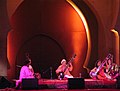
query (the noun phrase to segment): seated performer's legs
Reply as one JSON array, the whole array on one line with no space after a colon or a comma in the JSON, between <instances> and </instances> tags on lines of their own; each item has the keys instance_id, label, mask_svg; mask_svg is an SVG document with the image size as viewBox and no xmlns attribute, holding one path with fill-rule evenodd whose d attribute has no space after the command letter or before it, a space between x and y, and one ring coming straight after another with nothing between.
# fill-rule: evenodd
<instances>
[{"instance_id":1,"label":"seated performer's legs","mask_svg":"<svg viewBox=\"0 0 120 91\"><path fill-rule=\"evenodd\" d=\"M68 75L63 76L66 78L73 78L73 76L71 74L70 76Z\"/></svg>"},{"instance_id":2,"label":"seated performer's legs","mask_svg":"<svg viewBox=\"0 0 120 91\"><path fill-rule=\"evenodd\" d=\"M21 87L22 81L20 80L16 80L16 84L15 88L18 89L22 88Z\"/></svg>"}]
</instances>

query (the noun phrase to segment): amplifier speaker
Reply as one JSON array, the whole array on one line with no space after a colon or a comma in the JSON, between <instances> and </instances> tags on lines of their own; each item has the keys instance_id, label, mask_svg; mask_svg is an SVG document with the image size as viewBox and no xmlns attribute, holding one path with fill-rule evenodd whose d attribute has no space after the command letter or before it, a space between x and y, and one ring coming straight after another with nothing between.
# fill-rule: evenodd
<instances>
[{"instance_id":1,"label":"amplifier speaker","mask_svg":"<svg viewBox=\"0 0 120 91\"><path fill-rule=\"evenodd\" d=\"M85 87L85 83L84 78L68 78L68 89L84 89Z\"/></svg>"},{"instance_id":2,"label":"amplifier speaker","mask_svg":"<svg viewBox=\"0 0 120 91\"><path fill-rule=\"evenodd\" d=\"M116 88L119 89L120 89L120 76L118 76L117 79L116 84Z\"/></svg>"},{"instance_id":3,"label":"amplifier speaker","mask_svg":"<svg viewBox=\"0 0 120 91\"><path fill-rule=\"evenodd\" d=\"M6 79L6 78L2 76L1 78L0 76L0 89L8 88L11 87L11 82Z\"/></svg>"},{"instance_id":4,"label":"amplifier speaker","mask_svg":"<svg viewBox=\"0 0 120 91\"><path fill-rule=\"evenodd\" d=\"M38 79L32 78L28 78L30 79L22 79L22 89L38 89Z\"/></svg>"}]
</instances>

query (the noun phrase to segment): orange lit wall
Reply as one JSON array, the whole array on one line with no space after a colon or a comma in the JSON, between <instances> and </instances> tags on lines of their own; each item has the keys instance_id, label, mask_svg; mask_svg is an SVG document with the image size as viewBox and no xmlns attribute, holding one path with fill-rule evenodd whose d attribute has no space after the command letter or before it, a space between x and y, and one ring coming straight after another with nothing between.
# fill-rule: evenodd
<instances>
[{"instance_id":1,"label":"orange lit wall","mask_svg":"<svg viewBox=\"0 0 120 91\"><path fill-rule=\"evenodd\" d=\"M16 70L20 70L16 68L16 64L22 65L22 55L23 57L25 51L29 51L30 54L33 61L33 66L35 67L38 63L40 67L40 71L45 68L46 69L53 64L55 64L53 71L54 70L55 70L60 63L61 58L65 58L69 60L71 58L72 54L76 53L77 55L74 62L73 61L74 69L72 73L74 76L78 76L79 72L84 69L83 68L84 61L86 58L88 44L85 28L83 23L77 12L75 10L66 0L13 0L7 0L8 15L11 22L12 29L9 33L7 38L8 43L7 48L8 53L8 57L10 64L10 68L8 71L8 77L13 78L14 78L16 74ZM113 40L113 35L111 35L111 28L114 29L115 24L118 19L119 7L120 3L119 0L72 0L80 9L85 16L87 22L90 29L91 41L91 52L90 59L88 65L89 68L93 68L95 63L96 59L101 58L99 59L104 59L108 52L113 52L111 53L115 54ZM119 21L117 24L119 28ZM45 63L45 65L43 64L39 64L41 63ZM47 61L42 61L45 59Z\"/></svg>"},{"instance_id":2,"label":"orange lit wall","mask_svg":"<svg viewBox=\"0 0 120 91\"><path fill-rule=\"evenodd\" d=\"M120 1L118 0L111 0L113 1L109 0L84 0L85 2L90 8L94 13L97 19L98 23L98 58L103 59L104 59L106 55L110 52L111 52L115 57L119 55L117 54L116 56L116 54L113 48L115 47L113 46L114 44L113 38L116 38L112 36L111 33L111 29L117 29L116 31L120 32L118 31L120 30L119 27L120 29L119 24L120 26L119 22L120 8ZM119 59L120 58L116 59L119 60Z\"/></svg>"},{"instance_id":3,"label":"orange lit wall","mask_svg":"<svg viewBox=\"0 0 120 91\"><path fill-rule=\"evenodd\" d=\"M37 0L24 0L18 7L12 16L11 21L12 28L13 30L9 32L8 41L8 55L11 67L11 68L8 72L9 76L14 77L16 70L16 64L22 65L23 61L21 58L21 54L23 57L23 54L26 50L29 51L33 60L33 67L35 67L35 63L40 63L39 67L40 66L44 68L43 66L45 63L47 67L53 64L57 64L53 67L54 71L60 63L61 60L64 56L69 62L69 60L74 53L76 53L77 57L75 59L73 63L74 67L74 69L72 73L74 76L78 76L81 71L82 71L85 58L86 58L88 43L87 45L87 40L86 31L82 21L79 15L67 1L63 0L56 1L56 0L43 1ZM39 36L44 35L49 37L45 38L47 37L42 38L44 39L44 43L40 37L33 37L35 36ZM59 48L56 47L57 43L58 43L60 47L64 52L59 52ZM53 43L48 40L53 39L57 42L54 42L51 46L48 44L51 43ZM44 58L42 54L48 55ZM46 47L42 48L43 43ZM50 49L50 48L54 50L54 52ZM38 60L35 60L37 56ZM57 50L58 52L60 55L57 54ZM46 62L43 60L46 59ZM44 64L41 63L45 62ZM49 45L49 46L47 46L45 45ZM43 53L41 54L42 51ZM48 53L49 55L46 54ZM54 59L57 58L59 59ZM54 60L49 60L52 59Z\"/></svg>"}]
</instances>

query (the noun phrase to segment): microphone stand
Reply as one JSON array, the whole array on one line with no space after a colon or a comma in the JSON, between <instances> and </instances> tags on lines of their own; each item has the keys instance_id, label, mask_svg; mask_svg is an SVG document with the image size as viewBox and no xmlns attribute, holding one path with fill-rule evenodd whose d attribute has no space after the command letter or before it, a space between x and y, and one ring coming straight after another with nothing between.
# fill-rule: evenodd
<instances>
[{"instance_id":1,"label":"microphone stand","mask_svg":"<svg viewBox=\"0 0 120 91\"><path fill-rule=\"evenodd\" d=\"M50 77L52 80L52 67L50 67Z\"/></svg>"},{"instance_id":2,"label":"microphone stand","mask_svg":"<svg viewBox=\"0 0 120 91\"><path fill-rule=\"evenodd\" d=\"M52 79L52 67L50 67L44 71L43 74L44 74L50 70L50 79Z\"/></svg>"}]
</instances>

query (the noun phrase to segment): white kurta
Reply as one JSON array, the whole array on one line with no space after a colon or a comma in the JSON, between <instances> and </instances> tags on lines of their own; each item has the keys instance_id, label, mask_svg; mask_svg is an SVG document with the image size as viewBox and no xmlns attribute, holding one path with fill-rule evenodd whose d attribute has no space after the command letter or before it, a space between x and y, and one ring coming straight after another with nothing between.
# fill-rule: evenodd
<instances>
[{"instance_id":1,"label":"white kurta","mask_svg":"<svg viewBox=\"0 0 120 91\"><path fill-rule=\"evenodd\" d=\"M35 78L34 75L34 71L31 65L27 66L22 66L21 71L20 69L20 73L19 80L16 81L16 87L21 83L23 78Z\"/></svg>"},{"instance_id":2,"label":"white kurta","mask_svg":"<svg viewBox=\"0 0 120 91\"><path fill-rule=\"evenodd\" d=\"M33 69L31 65L30 64L28 68L28 66L23 66L20 71L19 81L20 80L22 80L24 78L34 78L34 73Z\"/></svg>"}]
</instances>

